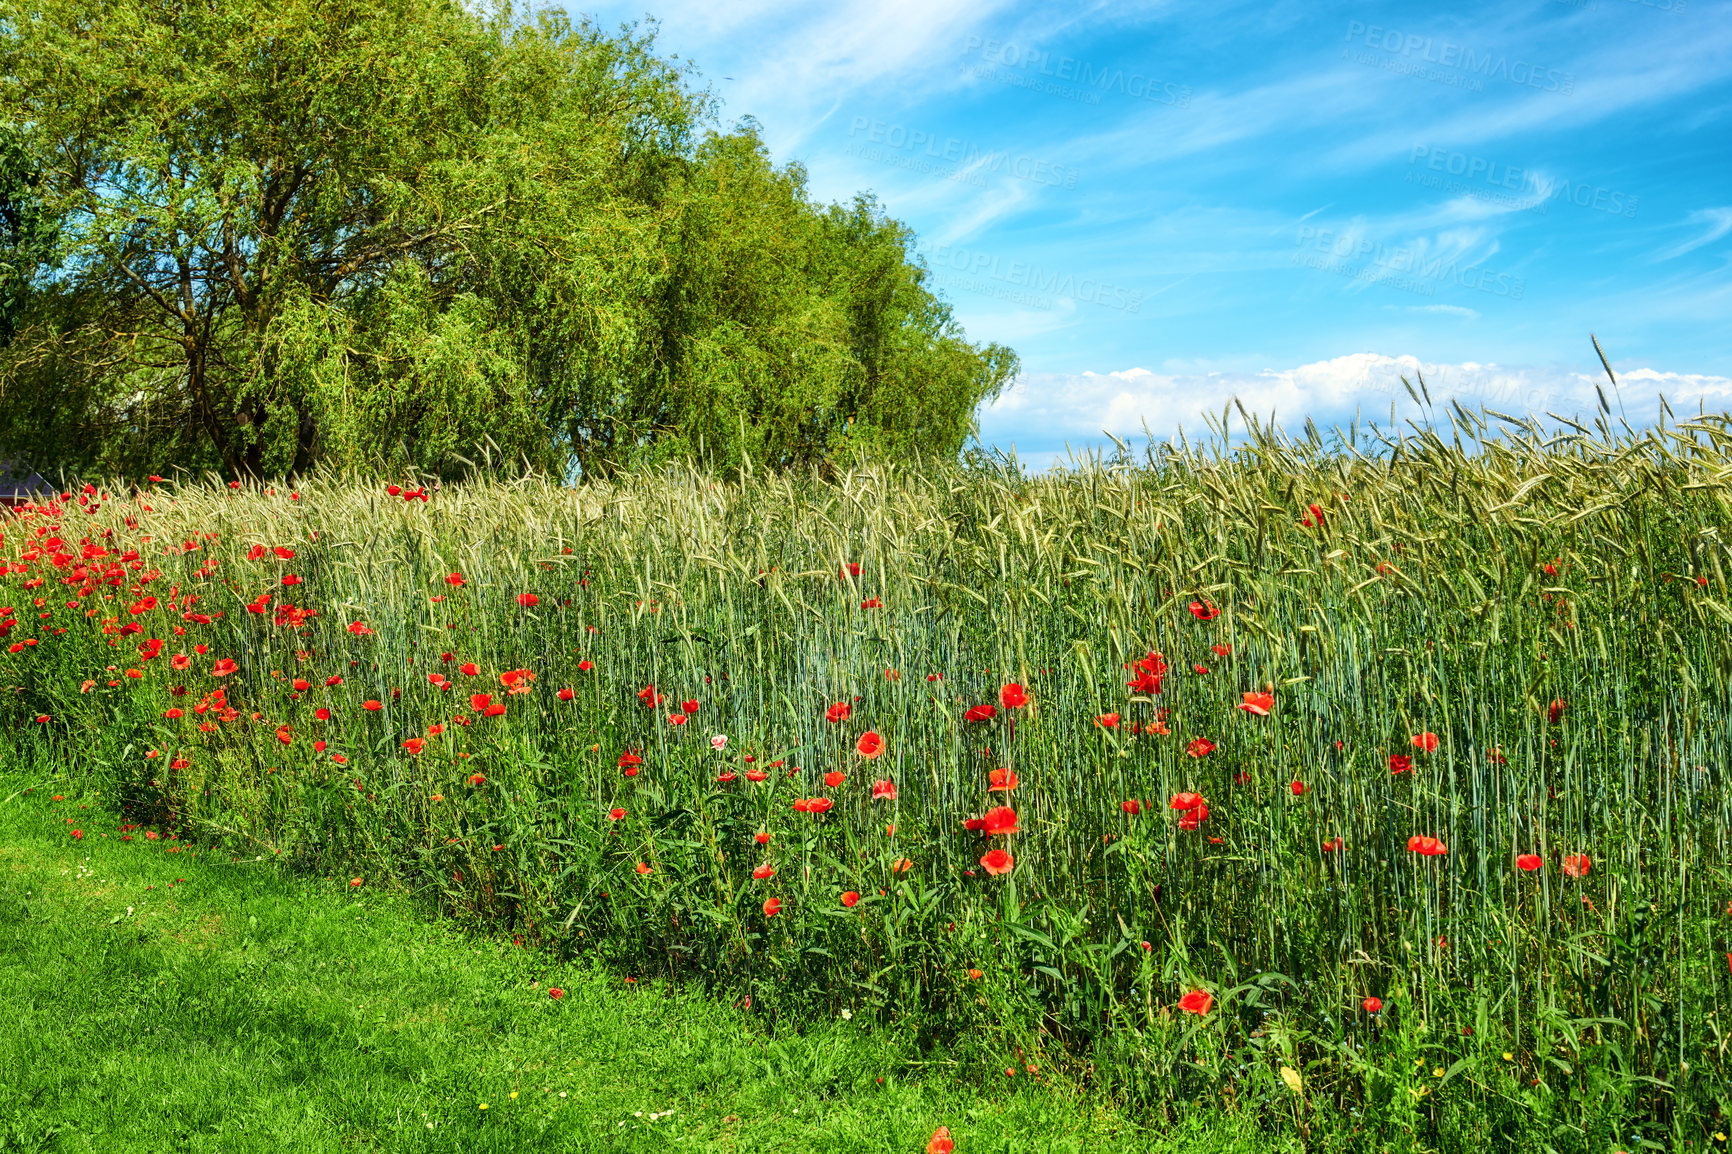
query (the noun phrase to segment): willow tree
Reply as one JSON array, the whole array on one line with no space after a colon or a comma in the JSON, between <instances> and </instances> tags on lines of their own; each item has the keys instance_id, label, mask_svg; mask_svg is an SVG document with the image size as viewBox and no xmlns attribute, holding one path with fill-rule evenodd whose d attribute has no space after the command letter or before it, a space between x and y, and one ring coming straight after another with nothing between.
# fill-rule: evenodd
<instances>
[{"instance_id":1,"label":"willow tree","mask_svg":"<svg viewBox=\"0 0 1732 1154\"><path fill-rule=\"evenodd\" d=\"M607 32L552 11L475 13L449 0L227 0L190 6L153 0L0 0L0 120L14 122L37 177L34 193L60 229L0 366L6 412L33 412L28 427L0 415L0 446L53 434L88 463L136 473L178 464L257 476L335 463L395 461L450 472L480 445L554 469L575 463L587 474L679 454L793 465L851 451L956 453L978 402L996 394L1016 368L1009 350L968 345L909 258L909 235L866 200L845 209L812 204L798 168L771 165L751 127L719 132L710 102L678 65L655 55L652 32Z\"/></svg>"}]
</instances>

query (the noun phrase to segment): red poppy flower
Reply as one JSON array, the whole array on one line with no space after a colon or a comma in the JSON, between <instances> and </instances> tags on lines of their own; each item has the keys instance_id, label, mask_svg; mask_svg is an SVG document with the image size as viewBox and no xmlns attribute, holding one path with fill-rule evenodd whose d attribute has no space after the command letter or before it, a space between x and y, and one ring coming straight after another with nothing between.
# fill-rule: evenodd
<instances>
[{"instance_id":1,"label":"red poppy flower","mask_svg":"<svg viewBox=\"0 0 1732 1154\"><path fill-rule=\"evenodd\" d=\"M698 711L700 704L697 700L688 700L681 703L680 711L688 716L693 715Z\"/></svg>"},{"instance_id":2,"label":"red poppy flower","mask_svg":"<svg viewBox=\"0 0 1732 1154\"><path fill-rule=\"evenodd\" d=\"M1574 878L1586 877L1590 873L1591 863L1587 854L1576 854L1563 857L1562 870L1566 876Z\"/></svg>"},{"instance_id":3,"label":"red poppy flower","mask_svg":"<svg viewBox=\"0 0 1732 1154\"><path fill-rule=\"evenodd\" d=\"M757 769L750 769L746 773L747 780L753 782L762 782L766 780L768 776L765 771Z\"/></svg>"},{"instance_id":4,"label":"red poppy flower","mask_svg":"<svg viewBox=\"0 0 1732 1154\"><path fill-rule=\"evenodd\" d=\"M752 875L755 880L766 880L774 877L776 872L774 868L768 863L764 863L754 869Z\"/></svg>"},{"instance_id":5,"label":"red poppy flower","mask_svg":"<svg viewBox=\"0 0 1732 1154\"><path fill-rule=\"evenodd\" d=\"M1541 869L1544 860L1537 854L1521 854L1516 857L1515 863L1518 868L1526 872L1531 872Z\"/></svg>"},{"instance_id":6,"label":"red poppy flower","mask_svg":"<svg viewBox=\"0 0 1732 1154\"><path fill-rule=\"evenodd\" d=\"M558 1000L564 996L564 989L557 987L550 987L547 992L551 998Z\"/></svg>"},{"instance_id":7,"label":"red poppy flower","mask_svg":"<svg viewBox=\"0 0 1732 1154\"><path fill-rule=\"evenodd\" d=\"M1015 683L1010 683L1002 686L999 695L1000 704L1007 710L1022 707L1027 703L1028 697L1025 689L1022 685Z\"/></svg>"},{"instance_id":8,"label":"red poppy flower","mask_svg":"<svg viewBox=\"0 0 1732 1154\"><path fill-rule=\"evenodd\" d=\"M1246 692L1242 694L1243 700L1238 709L1260 716L1268 716L1272 710L1274 702L1272 692Z\"/></svg>"},{"instance_id":9,"label":"red poppy flower","mask_svg":"<svg viewBox=\"0 0 1732 1154\"><path fill-rule=\"evenodd\" d=\"M1190 613L1197 619L1201 621L1207 621L1212 620L1219 616L1220 610L1206 600L1192 601L1188 607Z\"/></svg>"},{"instance_id":10,"label":"red poppy flower","mask_svg":"<svg viewBox=\"0 0 1732 1154\"><path fill-rule=\"evenodd\" d=\"M471 695L470 702L471 706L474 711L479 713L484 712L492 701L491 695L478 693Z\"/></svg>"},{"instance_id":11,"label":"red poppy flower","mask_svg":"<svg viewBox=\"0 0 1732 1154\"><path fill-rule=\"evenodd\" d=\"M1133 694L1153 696L1160 693L1164 676L1169 669L1160 652L1150 651L1147 656L1136 663L1135 668L1137 676L1126 684Z\"/></svg>"},{"instance_id":12,"label":"red poppy flower","mask_svg":"<svg viewBox=\"0 0 1732 1154\"><path fill-rule=\"evenodd\" d=\"M1196 831L1202 822L1207 820L1209 816L1209 810L1206 804L1201 804L1181 817L1178 828L1183 831Z\"/></svg>"},{"instance_id":13,"label":"red poppy flower","mask_svg":"<svg viewBox=\"0 0 1732 1154\"><path fill-rule=\"evenodd\" d=\"M980 864L989 875L999 876L1010 872L1014 864L1014 859L1012 855L1003 849L994 849L989 851L980 858Z\"/></svg>"},{"instance_id":14,"label":"red poppy flower","mask_svg":"<svg viewBox=\"0 0 1732 1154\"><path fill-rule=\"evenodd\" d=\"M282 744L287 745L292 744L292 732L288 727L284 726L278 728L275 735Z\"/></svg>"},{"instance_id":15,"label":"red poppy flower","mask_svg":"<svg viewBox=\"0 0 1732 1154\"><path fill-rule=\"evenodd\" d=\"M1411 771L1413 763L1411 757L1407 755L1390 755L1388 761L1392 775L1397 775Z\"/></svg>"},{"instance_id":16,"label":"red poppy flower","mask_svg":"<svg viewBox=\"0 0 1732 1154\"><path fill-rule=\"evenodd\" d=\"M642 757L633 751L628 750L621 753L618 760L618 767L623 768L642 764Z\"/></svg>"},{"instance_id":17,"label":"red poppy flower","mask_svg":"<svg viewBox=\"0 0 1732 1154\"><path fill-rule=\"evenodd\" d=\"M508 691L515 693L528 693L535 678L534 673L527 669L516 669L503 672L498 676L501 683Z\"/></svg>"},{"instance_id":18,"label":"red poppy flower","mask_svg":"<svg viewBox=\"0 0 1732 1154\"><path fill-rule=\"evenodd\" d=\"M1561 698L1556 698L1550 702L1548 710L1548 721L1552 724L1558 724L1566 709L1566 702Z\"/></svg>"},{"instance_id":19,"label":"red poppy flower","mask_svg":"<svg viewBox=\"0 0 1732 1154\"><path fill-rule=\"evenodd\" d=\"M1170 807L1177 811L1192 811L1205 804L1202 795L1190 792L1184 792L1173 795L1170 801Z\"/></svg>"},{"instance_id":20,"label":"red poppy flower","mask_svg":"<svg viewBox=\"0 0 1732 1154\"><path fill-rule=\"evenodd\" d=\"M869 730L859 736L856 745L856 751L860 756L869 760L875 759L881 755L884 749L884 740L877 732Z\"/></svg>"},{"instance_id":21,"label":"red poppy flower","mask_svg":"<svg viewBox=\"0 0 1732 1154\"><path fill-rule=\"evenodd\" d=\"M351 623L348 627L348 633L359 636L371 635L375 632L362 622L357 621Z\"/></svg>"},{"instance_id":22,"label":"red poppy flower","mask_svg":"<svg viewBox=\"0 0 1732 1154\"><path fill-rule=\"evenodd\" d=\"M849 576L853 576L858 577L861 573L861 566L857 563L850 562L843 565L839 575L844 577Z\"/></svg>"},{"instance_id":23,"label":"red poppy flower","mask_svg":"<svg viewBox=\"0 0 1732 1154\"><path fill-rule=\"evenodd\" d=\"M725 783L730 782L736 779L738 775L732 771L727 771L718 775L716 779L717 783Z\"/></svg>"},{"instance_id":24,"label":"red poppy flower","mask_svg":"<svg viewBox=\"0 0 1732 1154\"><path fill-rule=\"evenodd\" d=\"M1131 799L1121 802L1121 808L1126 815L1137 816L1142 812L1142 805L1140 801L1136 799Z\"/></svg>"},{"instance_id":25,"label":"red poppy flower","mask_svg":"<svg viewBox=\"0 0 1732 1154\"><path fill-rule=\"evenodd\" d=\"M616 822L623 819L626 814L626 810L619 807L615 807L608 812L609 820Z\"/></svg>"},{"instance_id":26,"label":"red poppy flower","mask_svg":"<svg viewBox=\"0 0 1732 1154\"><path fill-rule=\"evenodd\" d=\"M1438 838L1413 834L1408 841L1407 848L1412 852L1425 856L1439 856L1447 853L1447 848Z\"/></svg>"},{"instance_id":27,"label":"red poppy flower","mask_svg":"<svg viewBox=\"0 0 1732 1154\"><path fill-rule=\"evenodd\" d=\"M1290 787L1291 791L1294 796L1301 796L1307 791L1307 786L1302 781L1296 780L1291 783Z\"/></svg>"},{"instance_id":28,"label":"red poppy flower","mask_svg":"<svg viewBox=\"0 0 1732 1154\"><path fill-rule=\"evenodd\" d=\"M1216 747L1212 741L1204 738L1197 738L1189 742L1186 750L1189 756L1196 758L1207 757Z\"/></svg>"},{"instance_id":29,"label":"red poppy flower","mask_svg":"<svg viewBox=\"0 0 1732 1154\"><path fill-rule=\"evenodd\" d=\"M574 691L570 688L562 688L556 692L556 697L561 701L568 702L574 699Z\"/></svg>"},{"instance_id":30,"label":"red poppy flower","mask_svg":"<svg viewBox=\"0 0 1732 1154\"><path fill-rule=\"evenodd\" d=\"M1094 724L1103 728L1117 728L1120 721L1120 715L1117 713L1107 713L1097 716L1094 720Z\"/></svg>"},{"instance_id":31,"label":"red poppy flower","mask_svg":"<svg viewBox=\"0 0 1732 1154\"><path fill-rule=\"evenodd\" d=\"M827 787L832 788L838 787L844 783L846 779L846 775L839 771L831 771L825 774L824 780Z\"/></svg>"},{"instance_id":32,"label":"red poppy flower","mask_svg":"<svg viewBox=\"0 0 1732 1154\"><path fill-rule=\"evenodd\" d=\"M476 773L469 776L468 781L471 786L478 786L484 783L487 779L484 773Z\"/></svg>"},{"instance_id":33,"label":"red poppy flower","mask_svg":"<svg viewBox=\"0 0 1732 1154\"><path fill-rule=\"evenodd\" d=\"M533 607L539 604L539 597L531 591L517 595L516 600L519 605L525 607Z\"/></svg>"},{"instance_id":34,"label":"red poppy flower","mask_svg":"<svg viewBox=\"0 0 1732 1154\"><path fill-rule=\"evenodd\" d=\"M313 747L315 752L320 753L324 752L327 747L327 742L320 740L315 740Z\"/></svg>"},{"instance_id":35,"label":"red poppy flower","mask_svg":"<svg viewBox=\"0 0 1732 1154\"><path fill-rule=\"evenodd\" d=\"M343 678L339 675L332 675L326 679L325 683L326 687L335 687L343 684Z\"/></svg>"},{"instance_id":36,"label":"red poppy flower","mask_svg":"<svg viewBox=\"0 0 1732 1154\"><path fill-rule=\"evenodd\" d=\"M375 699L368 699L362 703L362 708L373 713L382 710L382 702Z\"/></svg>"},{"instance_id":37,"label":"red poppy flower","mask_svg":"<svg viewBox=\"0 0 1732 1154\"><path fill-rule=\"evenodd\" d=\"M1487 759L1489 763L1499 765L1507 764L1507 758L1498 747L1487 751Z\"/></svg>"},{"instance_id":38,"label":"red poppy flower","mask_svg":"<svg viewBox=\"0 0 1732 1154\"><path fill-rule=\"evenodd\" d=\"M848 718L851 713L851 704L844 702L837 702L828 708L825 715L827 720L832 723L838 723Z\"/></svg>"},{"instance_id":39,"label":"red poppy flower","mask_svg":"<svg viewBox=\"0 0 1732 1154\"><path fill-rule=\"evenodd\" d=\"M212 677L226 677L238 671L238 664L232 659L224 658L217 661L213 667L212 672Z\"/></svg>"},{"instance_id":40,"label":"red poppy flower","mask_svg":"<svg viewBox=\"0 0 1732 1154\"><path fill-rule=\"evenodd\" d=\"M1425 732L1414 736L1410 739L1412 746L1426 753L1434 752L1438 748L1439 740L1436 734L1429 732Z\"/></svg>"},{"instance_id":41,"label":"red poppy flower","mask_svg":"<svg viewBox=\"0 0 1732 1154\"><path fill-rule=\"evenodd\" d=\"M1373 996L1364 999L1362 1005L1363 1009L1369 1014L1377 1014L1382 1008L1381 1000Z\"/></svg>"},{"instance_id":42,"label":"red poppy flower","mask_svg":"<svg viewBox=\"0 0 1732 1154\"><path fill-rule=\"evenodd\" d=\"M926 1154L952 1154L954 1147L954 1142L947 1127L941 1125L936 1128L926 1147Z\"/></svg>"},{"instance_id":43,"label":"red poppy flower","mask_svg":"<svg viewBox=\"0 0 1732 1154\"><path fill-rule=\"evenodd\" d=\"M855 891L846 891L841 896L842 904L847 907L852 907L856 905L860 899L860 894Z\"/></svg>"},{"instance_id":44,"label":"red poppy flower","mask_svg":"<svg viewBox=\"0 0 1732 1154\"><path fill-rule=\"evenodd\" d=\"M1231 645L1218 643L1212 646L1212 650L1217 656L1226 657L1231 655Z\"/></svg>"},{"instance_id":45,"label":"red poppy flower","mask_svg":"<svg viewBox=\"0 0 1732 1154\"><path fill-rule=\"evenodd\" d=\"M670 725L676 727L685 725L689 719L684 713L673 713L668 716L667 720Z\"/></svg>"},{"instance_id":46,"label":"red poppy flower","mask_svg":"<svg viewBox=\"0 0 1732 1154\"><path fill-rule=\"evenodd\" d=\"M419 755L423 750L426 744L425 739L418 737L414 737L404 741L401 746L413 755Z\"/></svg>"},{"instance_id":47,"label":"red poppy flower","mask_svg":"<svg viewBox=\"0 0 1732 1154\"><path fill-rule=\"evenodd\" d=\"M982 829L990 835L1019 833L1017 814L1013 808L1006 806L998 806L986 811L982 818Z\"/></svg>"},{"instance_id":48,"label":"red poppy flower","mask_svg":"<svg viewBox=\"0 0 1732 1154\"><path fill-rule=\"evenodd\" d=\"M1322 844L1322 849L1326 852L1339 852L1343 850L1345 845L1343 837L1338 836L1330 840L1325 840Z\"/></svg>"},{"instance_id":49,"label":"red poppy flower","mask_svg":"<svg viewBox=\"0 0 1732 1154\"><path fill-rule=\"evenodd\" d=\"M781 900L778 898L770 898L763 903L763 913L766 918L775 916L781 911Z\"/></svg>"},{"instance_id":50,"label":"red poppy flower","mask_svg":"<svg viewBox=\"0 0 1732 1154\"><path fill-rule=\"evenodd\" d=\"M1018 784L1018 778L1014 771L1007 767L1000 767L989 772L989 792L1008 792L1015 789Z\"/></svg>"},{"instance_id":51,"label":"red poppy flower","mask_svg":"<svg viewBox=\"0 0 1732 1154\"><path fill-rule=\"evenodd\" d=\"M983 703L969 708L964 715L964 719L969 722L978 722L988 720L995 716L997 711L995 706Z\"/></svg>"},{"instance_id":52,"label":"red poppy flower","mask_svg":"<svg viewBox=\"0 0 1732 1154\"><path fill-rule=\"evenodd\" d=\"M1178 1006L1181 1011L1199 1015L1207 1015L1212 1008L1214 998L1208 991L1197 990L1189 993L1179 1000Z\"/></svg>"},{"instance_id":53,"label":"red poppy flower","mask_svg":"<svg viewBox=\"0 0 1732 1154\"><path fill-rule=\"evenodd\" d=\"M636 872L641 875L646 875L652 873L654 868L643 862L639 862L636 866Z\"/></svg>"},{"instance_id":54,"label":"red poppy flower","mask_svg":"<svg viewBox=\"0 0 1732 1154\"><path fill-rule=\"evenodd\" d=\"M890 779L873 782L871 798L875 801L880 800L897 801L897 790L895 784Z\"/></svg>"}]
</instances>

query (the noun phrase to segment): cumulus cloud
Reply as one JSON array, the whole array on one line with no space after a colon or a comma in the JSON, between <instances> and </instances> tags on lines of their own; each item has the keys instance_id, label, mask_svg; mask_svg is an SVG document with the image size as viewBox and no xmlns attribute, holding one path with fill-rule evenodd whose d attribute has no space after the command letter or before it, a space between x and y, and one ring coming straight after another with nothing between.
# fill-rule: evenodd
<instances>
[{"instance_id":1,"label":"cumulus cloud","mask_svg":"<svg viewBox=\"0 0 1732 1154\"><path fill-rule=\"evenodd\" d=\"M1188 437L1208 436L1207 415L1227 415L1232 428L1244 427L1234 399L1259 418L1298 431L1309 417L1323 430L1357 421L1388 425L1426 417L1425 393L1439 423L1452 399L1471 411L1483 408L1515 416L1551 413L1588 420L1598 412L1597 386L1604 386L1615 416L1622 409L1632 425L1648 424L1656 417L1661 394L1677 413L1732 406L1732 378L1637 369L1621 372L1615 393L1602 374L1569 367L1424 362L1412 355L1392 356L1368 351L1289 368L1252 371L1159 372L1143 368L1073 374L1029 373L979 416L982 443L1015 452L1028 465L1042 469L1074 453L1106 444L1106 434L1139 443L1147 433L1164 442L1183 429ZM1421 395L1417 404L1403 378Z\"/></svg>"}]
</instances>

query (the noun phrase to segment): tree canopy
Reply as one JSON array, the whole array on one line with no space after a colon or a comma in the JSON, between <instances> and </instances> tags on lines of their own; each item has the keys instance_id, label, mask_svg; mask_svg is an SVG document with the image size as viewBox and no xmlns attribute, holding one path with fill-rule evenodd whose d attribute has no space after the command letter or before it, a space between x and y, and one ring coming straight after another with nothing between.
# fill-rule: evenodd
<instances>
[{"instance_id":1,"label":"tree canopy","mask_svg":"<svg viewBox=\"0 0 1732 1154\"><path fill-rule=\"evenodd\" d=\"M459 473L479 446L550 469L590 475L685 456L722 467L807 465L847 454L957 454L979 404L997 395L1018 368L1010 349L969 344L912 254L913 236L866 195L840 206L815 203L798 164L775 165L750 120L724 130L690 70L655 54L654 29L610 32L552 10L474 12L450 0L0 0L0 124L10 125L13 152L0 151L1 299L14 332L0 355L0 454L136 475L175 466L247 476L380 463Z\"/></svg>"}]
</instances>

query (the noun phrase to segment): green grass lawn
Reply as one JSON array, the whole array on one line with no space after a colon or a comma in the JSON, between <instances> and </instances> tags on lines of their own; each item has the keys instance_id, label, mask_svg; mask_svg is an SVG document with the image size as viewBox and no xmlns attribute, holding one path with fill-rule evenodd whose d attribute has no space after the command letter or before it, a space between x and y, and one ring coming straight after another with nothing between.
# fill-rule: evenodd
<instances>
[{"instance_id":1,"label":"green grass lawn","mask_svg":"<svg viewBox=\"0 0 1732 1154\"><path fill-rule=\"evenodd\" d=\"M1026 1080L987 1089L959 1082L895 1041L847 1021L776 1037L747 1011L656 981L635 984L583 967L564 966L506 941L468 937L419 913L406 898L333 879L292 878L272 864L168 851L164 842L120 840L119 821L96 797L50 798L61 785L0 774L0 1151L131 1149L208 1151L366 1149L465 1150L923 1150L936 1125L949 1125L960 1152L1234 1148L1252 1141L1212 1123L1202 1131L1152 1133L1070 1087Z\"/></svg>"}]
</instances>

